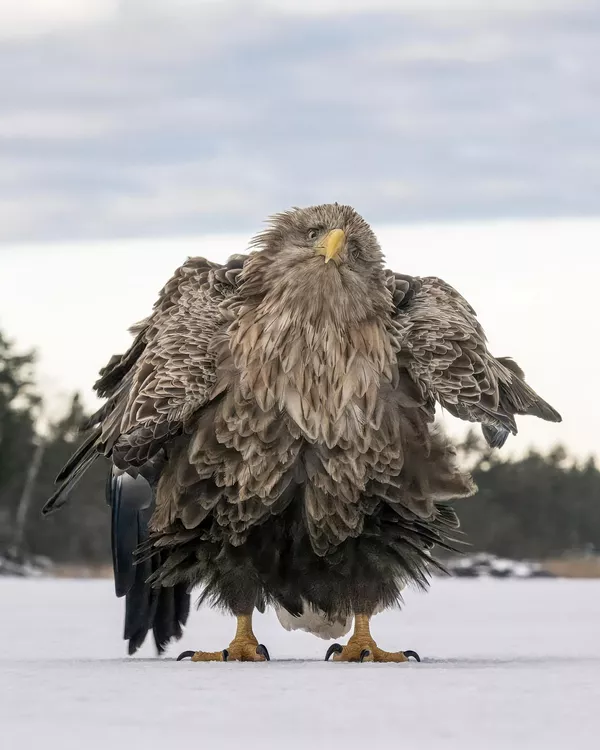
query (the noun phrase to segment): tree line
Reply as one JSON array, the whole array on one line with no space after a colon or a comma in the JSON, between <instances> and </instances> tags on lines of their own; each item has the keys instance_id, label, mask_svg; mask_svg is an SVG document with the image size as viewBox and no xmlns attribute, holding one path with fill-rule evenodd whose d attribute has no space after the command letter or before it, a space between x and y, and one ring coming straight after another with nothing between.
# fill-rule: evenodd
<instances>
[{"instance_id":1,"label":"tree line","mask_svg":"<svg viewBox=\"0 0 600 750\"><path fill-rule=\"evenodd\" d=\"M38 423L43 402L35 384L35 353L18 354L13 344L0 332L0 554L14 551L18 555L41 555L59 563L74 563L101 564L110 560L110 521L105 499L107 464L102 458L93 465L73 492L71 501L57 514L42 519L41 508L54 490L54 478L81 440L79 427L85 416L79 396L74 394L66 416L40 429ZM37 451L40 460L32 482L31 470ZM23 496L29 489L29 498Z\"/></svg>"},{"instance_id":2,"label":"tree line","mask_svg":"<svg viewBox=\"0 0 600 750\"><path fill-rule=\"evenodd\" d=\"M79 396L74 394L67 415L40 430L38 424L42 398L35 384L35 353L21 353L0 331L0 555L6 551L46 556L58 563L104 564L110 560L110 521L104 495L108 464L100 458L73 492L71 502L56 515L43 519L40 512L45 501L53 492L55 476L81 440L79 426L86 416ZM600 551L600 473L593 459L575 461L561 445L546 454L533 450L518 460L504 460L501 451L490 452L473 429L458 446L460 458L471 466L479 491L474 497L456 501L455 505L461 520L461 540L469 544L467 551L485 551L508 557L524 559L543 559L569 552Z\"/></svg>"}]
</instances>

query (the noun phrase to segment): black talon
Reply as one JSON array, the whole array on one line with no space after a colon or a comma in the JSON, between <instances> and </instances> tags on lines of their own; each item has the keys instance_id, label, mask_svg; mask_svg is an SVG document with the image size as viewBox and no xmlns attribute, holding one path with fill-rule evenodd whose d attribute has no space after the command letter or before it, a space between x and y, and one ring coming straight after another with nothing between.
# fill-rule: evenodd
<instances>
[{"instance_id":1,"label":"black talon","mask_svg":"<svg viewBox=\"0 0 600 750\"><path fill-rule=\"evenodd\" d=\"M195 652L190 650L189 651L185 651L183 652L178 656L176 661L180 661L184 659L189 658L193 656Z\"/></svg>"},{"instance_id":2,"label":"black talon","mask_svg":"<svg viewBox=\"0 0 600 750\"><path fill-rule=\"evenodd\" d=\"M360 654L359 661L362 663L371 653L369 649L363 649Z\"/></svg>"},{"instance_id":3,"label":"black talon","mask_svg":"<svg viewBox=\"0 0 600 750\"><path fill-rule=\"evenodd\" d=\"M421 662L420 655L419 657L418 653L412 650L408 650L403 652L405 656L406 656L408 660L411 656L412 657L414 658L416 662Z\"/></svg>"},{"instance_id":4,"label":"black talon","mask_svg":"<svg viewBox=\"0 0 600 750\"><path fill-rule=\"evenodd\" d=\"M265 661L270 661L270 657L269 653L267 649L263 644L259 644L256 649L256 654L262 656L267 660Z\"/></svg>"},{"instance_id":5,"label":"black talon","mask_svg":"<svg viewBox=\"0 0 600 750\"><path fill-rule=\"evenodd\" d=\"M332 654L337 653L337 654L342 653L343 649L343 648L340 644L336 643L331 645L328 649L325 657L325 661L328 661L332 655Z\"/></svg>"},{"instance_id":6,"label":"black talon","mask_svg":"<svg viewBox=\"0 0 600 750\"><path fill-rule=\"evenodd\" d=\"M226 649L225 648L222 652L223 661L226 662L228 661L229 655L229 651Z\"/></svg>"}]
</instances>

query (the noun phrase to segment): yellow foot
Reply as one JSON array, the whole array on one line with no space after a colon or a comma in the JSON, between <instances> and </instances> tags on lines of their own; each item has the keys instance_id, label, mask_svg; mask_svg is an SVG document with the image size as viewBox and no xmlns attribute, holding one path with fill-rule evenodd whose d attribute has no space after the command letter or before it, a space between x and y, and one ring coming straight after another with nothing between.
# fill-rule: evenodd
<instances>
[{"instance_id":1,"label":"yellow foot","mask_svg":"<svg viewBox=\"0 0 600 750\"><path fill-rule=\"evenodd\" d=\"M411 651L388 652L379 648L373 639L369 637L361 637L352 636L347 645L343 647L339 644L333 644L328 650L325 659L326 661L333 655L333 661L362 662L407 662L411 656L417 661L421 661L417 652Z\"/></svg>"},{"instance_id":2,"label":"yellow foot","mask_svg":"<svg viewBox=\"0 0 600 750\"><path fill-rule=\"evenodd\" d=\"M329 647L325 658L326 662L333 655L334 661L361 662L365 661L380 662L407 662L411 656L417 661L421 661L419 655L413 651L387 652L379 648L370 633L370 615L356 613L355 618L354 631L345 648L336 643Z\"/></svg>"},{"instance_id":3,"label":"yellow foot","mask_svg":"<svg viewBox=\"0 0 600 750\"><path fill-rule=\"evenodd\" d=\"M217 652L187 651L179 655L177 661L190 657L193 662L218 661L271 661L267 648L255 639L239 639L235 638L226 649Z\"/></svg>"},{"instance_id":4,"label":"yellow foot","mask_svg":"<svg viewBox=\"0 0 600 750\"><path fill-rule=\"evenodd\" d=\"M179 655L177 661L190 657L193 662L220 661L271 661L268 651L264 645L259 644L252 630L252 615L242 615L237 617L237 631L234 639L226 649L216 652L186 651Z\"/></svg>"}]
</instances>

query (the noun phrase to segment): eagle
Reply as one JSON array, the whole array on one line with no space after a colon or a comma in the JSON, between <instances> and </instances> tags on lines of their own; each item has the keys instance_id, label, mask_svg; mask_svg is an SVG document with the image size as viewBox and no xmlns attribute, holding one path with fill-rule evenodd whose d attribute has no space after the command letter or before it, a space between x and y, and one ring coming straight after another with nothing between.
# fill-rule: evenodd
<instances>
[{"instance_id":1,"label":"eagle","mask_svg":"<svg viewBox=\"0 0 600 750\"><path fill-rule=\"evenodd\" d=\"M371 616L401 602L401 593L408 583L425 588L437 563L432 548L453 548L460 521L449 502L477 491L470 474L459 465L455 448L434 422L437 405L458 418L480 424L487 444L498 448L517 430L516 415L529 415L557 423L562 417L525 382L523 372L511 358L493 357L473 308L452 286L437 277L412 277L386 269L381 247L370 225L350 206L335 203L288 210L273 216L249 245L248 253L219 264L200 257L189 257L162 289L150 315L130 329L134 340L126 353L111 358L94 387L104 404L86 423L87 437L57 477L58 489L43 508L46 514L62 506L76 483L98 457L109 458L108 498L112 508L112 543L117 595L126 595L125 637L133 654L152 629L159 652L183 633L193 588L201 589L200 601L222 608L238 619L235 637L224 650L183 652L194 661L265 661L270 654L253 633L252 614L273 605L284 628L305 630L326 639L339 639L355 627L346 645L332 644L326 655L340 661L406 662L415 651L383 651L370 634Z\"/></svg>"}]
</instances>

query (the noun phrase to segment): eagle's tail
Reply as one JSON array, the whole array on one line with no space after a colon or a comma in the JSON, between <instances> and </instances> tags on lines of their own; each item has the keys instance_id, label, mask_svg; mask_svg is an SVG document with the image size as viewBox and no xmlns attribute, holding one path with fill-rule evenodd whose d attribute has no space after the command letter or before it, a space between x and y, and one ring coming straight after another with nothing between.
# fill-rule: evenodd
<instances>
[{"instance_id":1,"label":"eagle's tail","mask_svg":"<svg viewBox=\"0 0 600 750\"><path fill-rule=\"evenodd\" d=\"M299 616L295 616L279 605L275 606L276 615L281 625L288 631L297 630L301 630L312 634L323 639L336 639L344 636L350 631L352 624L352 616L342 616L335 618L330 618L322 612L312 609L304 602L304 607L302 612Z\"/></svg>"},{"instance_id":2,"label":"eagle's tail","mask_svg":"<svg viewBox=\"0 0 600 750\"><path fill-rule=\"evenodd\" d=\"M178 584L172 587L154 588L146 581L163 561L159 555L136 563L134 553L138 546L148 539L148 525L154 504L153 492L149 483L140 476L135 479L126 474L116 475L111 470L107 484L107 501L111 508L111 540L115 588L118 597L125 597L125 614L124 637L128 642L129 655L135 653L143 643L149 631L153 631L154 640L159 654L163 652L169 641L180 638L189 613L190 597L185 584Z\"/></svg>"}]
</instances>

